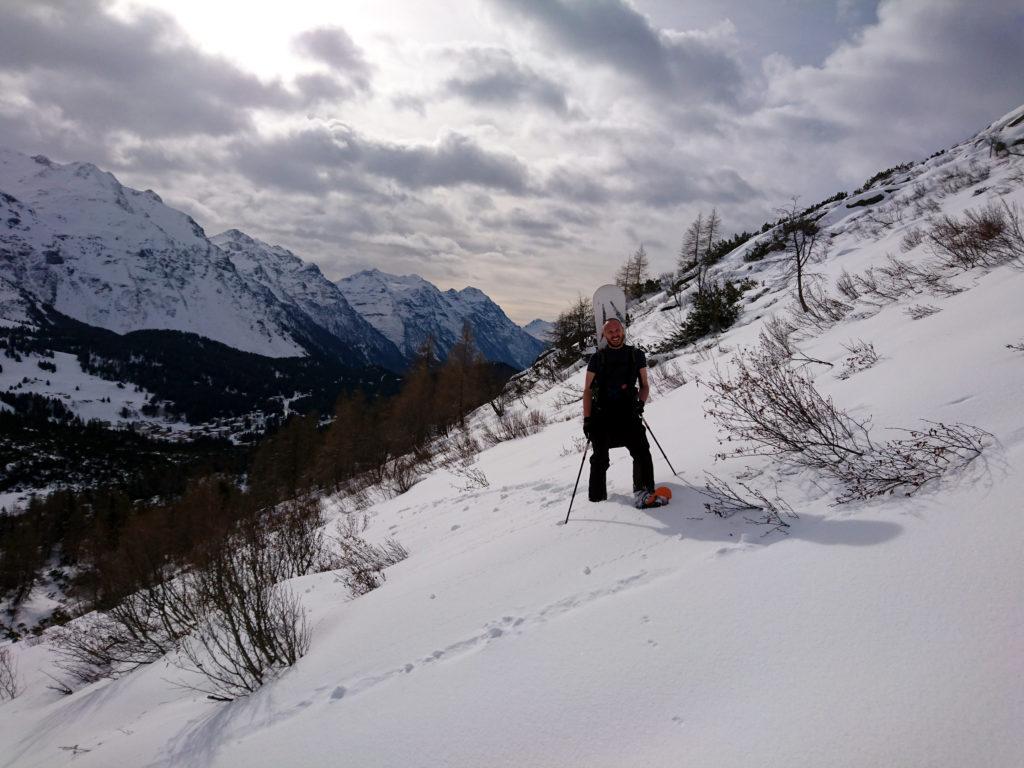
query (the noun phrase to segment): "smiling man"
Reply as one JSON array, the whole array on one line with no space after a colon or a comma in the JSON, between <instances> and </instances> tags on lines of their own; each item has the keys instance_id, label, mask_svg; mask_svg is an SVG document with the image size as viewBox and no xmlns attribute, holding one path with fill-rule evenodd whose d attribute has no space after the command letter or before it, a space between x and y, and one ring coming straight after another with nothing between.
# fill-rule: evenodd
<instances>
[{"instance_id":1,"label":"smiling man","mask_svg":"<svg viewBox=\"0 0 1024 768\"><path fill-rule=\"evenodd\" d=\"M609 319L601 330L608 347L594 353L589 362L586 374L583 399L584 433L593 446L589 484L589 498L592 503L607 499L606 475L609 464L609 448L626 446L633 460L633 490L637 507L647 506L654 489L653 464L642 418L643 409L649 394L647 365L644 352L625 343L625 330L619 319Z\"/></svg>"}]
</instances>

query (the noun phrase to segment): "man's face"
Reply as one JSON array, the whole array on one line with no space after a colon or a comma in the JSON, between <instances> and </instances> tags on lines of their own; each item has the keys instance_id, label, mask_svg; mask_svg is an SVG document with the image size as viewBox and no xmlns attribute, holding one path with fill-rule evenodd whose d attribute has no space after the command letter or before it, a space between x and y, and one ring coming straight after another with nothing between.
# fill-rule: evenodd
<instances>
[{"instance_id":1,"label":"man's face","mask_svg":"<svg viewBox=\"0 0 1024 768\"><path fill-rule=\"evenodd\" d=\"M618 348L622 346L624 342L624 329L621 323L617 321L609 321L605 326L603 330L603 334L610 347L614 348Z\"/></svg>"}]
</instances>

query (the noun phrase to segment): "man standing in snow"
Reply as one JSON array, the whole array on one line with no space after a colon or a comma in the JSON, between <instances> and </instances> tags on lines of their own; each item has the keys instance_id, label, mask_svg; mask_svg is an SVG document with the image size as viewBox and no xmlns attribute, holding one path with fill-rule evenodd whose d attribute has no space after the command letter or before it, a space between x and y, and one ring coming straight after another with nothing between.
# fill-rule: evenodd
<instances>
[{"instance_id":1,"label":"man standing in snow","mask_svg":"<svg viewBox=\"0 0 1024 768\"><path fill-rule=\"evenodd\" d=\"M633 490L639 507L654 490L653 464L642 418L644 406L649 394L647 363L643 351L625 344L625 331L621 322L614 318L607 321L602 328L602 336L607 342L607 348L598 350L590 359L586 374L583 397L584 433L593 446L589 484L589 498L592 503L607 499L606 474L609 465L609 448L625 446L633 459Z\"/></svg>"}]
</instances>

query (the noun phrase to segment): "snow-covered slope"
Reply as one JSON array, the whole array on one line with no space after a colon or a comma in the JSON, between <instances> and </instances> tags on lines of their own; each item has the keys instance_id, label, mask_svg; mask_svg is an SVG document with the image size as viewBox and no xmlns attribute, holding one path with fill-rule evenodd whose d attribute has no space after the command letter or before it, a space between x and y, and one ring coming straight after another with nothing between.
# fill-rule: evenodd
<instances>
[{"instance_id":1,"label":"snow-covered slope","mask_svg":"<svg viewBox=\"0 0 1024 768\"><path fill-rule=\"evenodd\" d=\"M56 164L41 156L32 158L7 150L0 149L0 275L46 304L77 320L121 333L142 329L164 329L193 332L243 350L276 357L305 354L286 311L267 291L245 281L225 255L207 240L201 228L188 216L163 204L156 193L125 188L111 175L87 163Z\"/></svg>"},{"instance_id":2,"label":"snow-covered slope","mask_svg":"<svg viewBox=\"0 0 1024 768\"><path fill-rule=\"evenodd\" d=\"M224 704L173 686L174 664L156 663L117 681L101 681L64 698L47 687L51 661L45 644L12 647L27 691L0 706L0 766L310 766L567 766L733 768L858 768L880 766L1017 768L1024 750L1024 601L1024 351L1024 269L1012 264L957 275L955 296L909 295L878 304L859 299L844 317L796 341L805 357L835 364L804 366L821 392L862 419L871 416L878 436L926 420L975 424L994 435L980 459L907 497L893 496L835 506L835 488L821 478L765 457L717 463L716 424L703 416L707 389L696 382L756 340L767 319L789 306L792 286L775 257L748 266L737 251L717 266L717 276L756 278L738 325L708 343L663 357L651 371L653 395L646 417L680 477L674 477L654 446L656 473L675 493L671 506L642 512L630 507L630 459L623 449L612 451L608 502L592 504L577 496L569 524L561 527L582 457L578 396L583 374L578 367L557 384L538 384L525 403L549 416L546 430L482 451L474 465L487 481L461 491L466 479L437 468L405 494L377 500L368 510L370 539L397 538L412 554L390 570L384 587L353 600L333 573L306 576L290 584L311 613L312 647L300 662L251 697ZM906 235L925 224L912 205L927 199L953 217L991 202L1024 205L1024 159L989 156L984 134L887 182L889 212L837 203L827 213L832 254L815 268L829 288L839 275L885 266L888 252L919 264L930 254ZM707 470L784 498L799 516L782 536L735 516L724 521L707 514L700 491ZM663 295L634 308L630 339L653 348L674 322ZM840 378L851 338L873 343L881 359L871 368ZM926 301L940 310L916 320L906 310ZM1006 137L1023 108L989 129ZM493 416L484 408L472 419L476 430ZM347 500L326 500L338 515Z\"/></svg>"},{"instance_id":3,"label":"snow-covered slope","mask_svg":"<svg viewBox=\"0 0 1024 768\"><path fill-rule=\"evenodd\" d=\"M338 287L324 276L315 264L305 262L290 251L279 246L273 246L251 237L235 228L210 238L212 243L226 253L238 271L249 280L269 290L279 302L296 307L321 327L360 353L360 363L370 362L393 369L403 368L404 360L396 346L353 310Z\"/></svg>"},{"instance_id":4,"label":"snow-covered slope","mask_svg":"<svg viewBox=\"0 0 1024 768\"><path fill-rule=\"evenodd\" d=\"M338 281L338 285L350 303L364 318L397 346L408 359L412 359L428 338L432 338L439 357L443 359L460 337L465 323L469 323L478 349L488 360L504 362L516 368L524 368L533 362L543 345L514 324L497 305L478 289L469 287L459 291L452 289L442 292L435 286L417 275L395 276L374 269L361 272Z\"/></svg>"}]
</instances>

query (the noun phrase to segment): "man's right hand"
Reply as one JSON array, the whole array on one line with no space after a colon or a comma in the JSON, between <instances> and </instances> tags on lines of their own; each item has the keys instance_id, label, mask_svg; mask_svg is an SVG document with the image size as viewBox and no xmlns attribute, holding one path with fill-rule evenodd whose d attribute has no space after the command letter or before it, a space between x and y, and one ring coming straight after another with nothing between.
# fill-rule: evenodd
<instances>
[{"instance_id":1,"label":"man's right hand","mask_svg":"<svg viewBox=\"0 0 1024 768\"><path fill-rule=\"evenodd\" d=\"M588 416L583 418L583 431L586 438L589 442L591 440L591 436L592 426L591 417Z\"/></svg>"}]
</instances>

